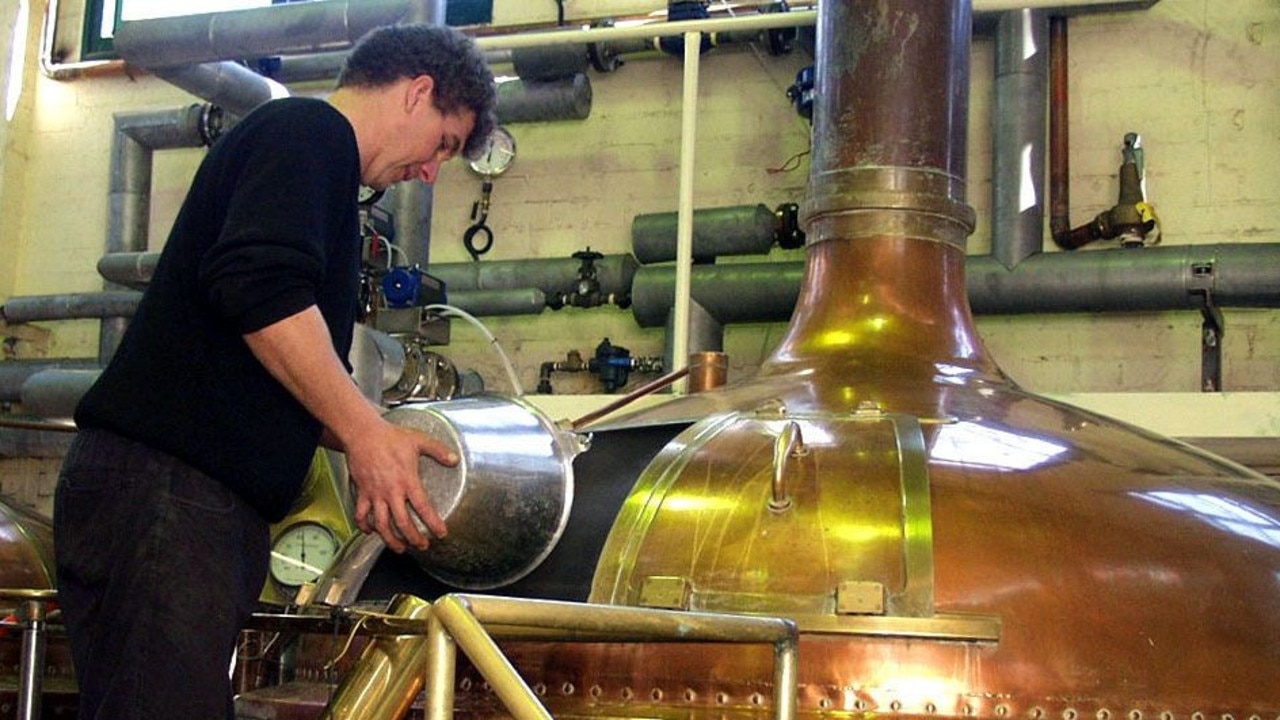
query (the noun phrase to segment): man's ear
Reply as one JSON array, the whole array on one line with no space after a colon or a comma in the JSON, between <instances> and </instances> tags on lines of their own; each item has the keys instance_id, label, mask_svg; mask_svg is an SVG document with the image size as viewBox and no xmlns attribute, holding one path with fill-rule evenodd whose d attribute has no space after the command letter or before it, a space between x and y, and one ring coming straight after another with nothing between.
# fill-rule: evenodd
<instances>
[{"instance_id":1,"label":"man's ear","mask_svg":"<svg viewBox=\"0 0 1280 720\"><path fill-rule=\"evenodd\" d=\"M406 110L411 112L419 108L421 103L433 104L434 80L430 75L420 75L411 79L406 91Z\"/></svg>"}]
</instances>

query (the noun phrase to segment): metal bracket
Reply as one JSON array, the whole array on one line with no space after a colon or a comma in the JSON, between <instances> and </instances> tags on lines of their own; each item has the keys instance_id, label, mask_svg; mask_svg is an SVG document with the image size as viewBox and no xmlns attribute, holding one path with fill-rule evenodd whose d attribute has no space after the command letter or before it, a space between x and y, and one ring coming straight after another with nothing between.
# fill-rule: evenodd
<instances>
[{"instance_id":1,"label":"metal bracket","mask_svg":"<svg viewBox=\"0 0 1280 720\"><path fill-rule=\"evenodd\" d=\"M1225 332L1225 319L1220 307L1216 305L1212 293L1212 285L1214 269L1212 262L1192 264L1191 270L1193 278L1202 287L1192 288L1191 293L1203 318L1201 329L1201 391L1206 392L1220 392L1222 388L1222 339Z\"/></svg>"}]
</instances>

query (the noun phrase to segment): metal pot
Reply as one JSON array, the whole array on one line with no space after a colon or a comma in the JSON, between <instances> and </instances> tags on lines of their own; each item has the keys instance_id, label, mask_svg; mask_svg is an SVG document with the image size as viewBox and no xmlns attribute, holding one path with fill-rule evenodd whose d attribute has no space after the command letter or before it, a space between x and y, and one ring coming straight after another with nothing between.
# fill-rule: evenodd
<instances>
[{"instance_id":1,"label":"metal pot","mask_svg":"<svg viewBox=\"0 0 1280 720\"><path fill-rule=\"evenodd\" d=\"M573 496L573 458L588 447L584 438L559 427L536 408L519 399L487 394L447 401L401 405L384 415L393 424L418 429L450 445L461 459L456 467L445 467L425 457L419 462L419 476L434 506L450 528L447 537L433 540L425 551L409 550L423 570L439 581L464 590L486 590L513 583L532 571L555 547L568 520Z\"/></svg>"}]
</instances>

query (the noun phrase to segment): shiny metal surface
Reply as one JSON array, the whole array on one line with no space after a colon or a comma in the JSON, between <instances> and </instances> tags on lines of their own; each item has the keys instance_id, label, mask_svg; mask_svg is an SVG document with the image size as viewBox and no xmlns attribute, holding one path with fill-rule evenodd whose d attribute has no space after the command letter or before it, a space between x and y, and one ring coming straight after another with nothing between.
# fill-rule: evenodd
<instances>
[{"instance_id":1,"label":"shiny metal surface","mask_svg":"<svg viewBox=\"0 0 1280 720\"><path fill-rule=\"evenodd\" d=\"M53 550L52 527L48 519L0 501L0 588L41 590L53 588L54 559Z\"/></svg>"},{"instance_id":2,"label":"shiny metal surface","mask_svg":"<svg viewBox=\"0 0 1280 720\"><path fill-rule=\"evenodd\" d=\"M727 353L715 351L703 351L690 354L688 365L690 371L687 389L691 394L717 388L722 386L727 382L728 362Z\"/></svg>"},{"instance_id":3,"label":"shiny metal surface","mask_svg":"<svg viewBox=\"0 0 1280 720\"><path fill-rule=\"evenodd\" d=\"M450 444L461 460L451 469L425 458L419 462L419 476L435 507L450 528L447 537L433 540L425 551L408 550L427 574L453 587L473 590L497 588L516 581L535 568L553 549L567 522L573 498L573 458L585 448L584 441L572 432L560 429L536 408L521 400L492 395L482 395L441 402L403 405L384 415L389 422L421 430Z\"/></svg>"},{"instance_id":4,"label":"shiny metal surface","mask_svg":"<svg viewBox=\"0 0 1280 720\"><path fill-rule=\"evenodd\" d=\"M425 635L412 635L379 637L368 644L353 669L345 675L331 700L320 717L324 720L393 720L403 716L424 686L423 668L427 662L428 643ZM431 607L429 602L406 594L393 598L387 609L387 615L422 620L430 615Z\"/></svg>"}]
</instances>

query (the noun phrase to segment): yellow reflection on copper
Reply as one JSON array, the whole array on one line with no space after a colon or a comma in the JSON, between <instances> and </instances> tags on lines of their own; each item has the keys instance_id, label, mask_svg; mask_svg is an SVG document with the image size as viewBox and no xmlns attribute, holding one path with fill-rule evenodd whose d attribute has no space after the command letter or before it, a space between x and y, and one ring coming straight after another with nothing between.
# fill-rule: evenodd
<instances>
[{"instance_id":1,"label":"yellow reflection on copper","mask_svg":"<svg viewBox=\"0 0 1280 720\"><path fill-rule=\"evenodd\" d=\"M736 501L722 497L687 494L671 494L662 499L662 507L664 511L699 513L733 510L737 505Z\"/></svg>"},{"instance_id":2,"label":"yellow reflection on copper","mask_svg":"<svg viewBox=\"0 0 1280 720\"><path fill-rule=\"evenodd\" d=\"M824 528L824 535L843 543L858 544L869 544L876 543L886 540L894 541L902 537L902 526L897 523L876 523L853 521L855 522L833 523Z\"/></svg>"},{"instance_id":3,"label":"yellow reflection on copper","mask_svg":"<svg viewBox=\"0 0 1280 720\"><path fill-rule=\"evenodd\" d=\"M856 340L855 335L847 330L831 330L820 334L819 339L819 344L823 346L844 346L853 344Z\"/></svg>"}]
</instances>

